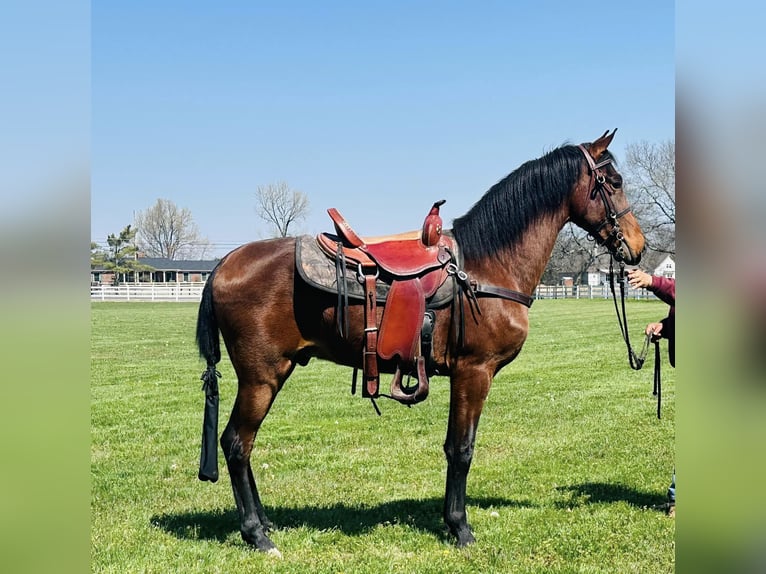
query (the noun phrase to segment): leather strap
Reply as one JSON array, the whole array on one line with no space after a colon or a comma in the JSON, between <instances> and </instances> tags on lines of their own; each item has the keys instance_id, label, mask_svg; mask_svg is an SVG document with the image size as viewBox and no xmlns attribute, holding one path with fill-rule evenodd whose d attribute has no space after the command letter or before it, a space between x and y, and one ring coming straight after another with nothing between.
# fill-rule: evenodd
<instances>
[{"instance_id":1,"label":"leather strap","mask_svg":"<svg viewBox=\"0 0 766 574\"><path fill-rule=\"evenodd\" d=\"M376 311L377 306L376 287L376 280L377 274L372 275L364 275L365 299L365 311L364 315L365 323L365 347L363 353L363 371L364 377L363 396L368 397L377 397L379 389L379 377L377 361L377 345L378 333Z\"/></svg>"},{"instance_id":2,"label":"leather strap","mask_svg":"<svg viewBox=\"0 0 766 574\"><path fill-rule=\"evenodd\" d=\"M500 287L489 285L483 285L478 283L473 285L473 290L477 295L492 296L501 298L513 301L529 307L533 304L534 298L526 294L516 291Z\"/></svg>"},{"instance_id":3,"label":"leather strap","mask_svg":"<svg viewBox=\"0 0 766 574\"><path fill-rule=\"evenodd\" d=\"M661 419L661 360L659 339L655 343L655 357L654 380L653 395L657 397L657 418Z\"/></svg>"},{"instance_id":4,"label":"leather strap","mask_svg":"<svg viewBox=\"0 0 766 574\"><path fill-rule=\"evenodd\" d=\"M600 162L597 165L589 152L581 143L577 147L582 151L589 165L590 169L594 172L604 166L614 161L610 158L609 158Z\"/></svg>"}]
</instances>

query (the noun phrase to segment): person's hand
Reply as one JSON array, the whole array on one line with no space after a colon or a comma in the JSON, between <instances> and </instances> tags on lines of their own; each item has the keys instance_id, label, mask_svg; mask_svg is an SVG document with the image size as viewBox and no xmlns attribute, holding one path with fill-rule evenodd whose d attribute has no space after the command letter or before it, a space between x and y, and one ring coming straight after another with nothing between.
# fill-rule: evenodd
<instances>
[{"instance_id":1,"label":"person's hand","mask_svg":"<svg viewBox=\"0 0 766 574\"><path fill-rule=\"evenodd\" d=\"M644 288L651 287L652 283L652 275L649 274L639 269L633 269L628 272L628 280L630 285L634 288Z\"/></svg>"},{"instance_id":2,"label":"person's hand","mask_svg":"<svg viewBox=\"0 0 766 574\"><path fill-rule=\"evenodd\" d=\"M651 341L655 342L661 338L661 333L663 324L659 322L650 323L646 326L645 333L647 335L651 335Z\"/></svg>"}]
</instances>

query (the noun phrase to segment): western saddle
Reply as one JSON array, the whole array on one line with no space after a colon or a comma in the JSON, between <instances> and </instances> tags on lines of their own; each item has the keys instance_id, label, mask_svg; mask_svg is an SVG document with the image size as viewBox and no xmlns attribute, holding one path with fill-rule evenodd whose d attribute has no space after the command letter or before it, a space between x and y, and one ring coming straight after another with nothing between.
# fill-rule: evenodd
<instances>
[{"instance_id":1,"label":"western saddle","mask_svg":"<svg viewBox=\"0 0 766 574\"><path fill-rule=\"evenodd\" d=\"M350 269L356 271L356 279L364 286L364 335L362 396L374 399L380 396L378 358L396 361L396 370L391 383L390 397L406 404L412 404L425 400L429 391L426 363L431 353L430 346L434 320L434 311L426 311L426 302L456 268L454 239L442 233L442 220L438 212L443 200L433 204L420 231L375 238L361 238L334 207L327 210L335 226L336 234L322 233L317 236L317 242L324 253L335 260L338 277L339 298L337 312L338 328L341 335L348 334L347 293L343 304L341 292L346 270ZM380 324L377 324L376 282L380 280L391 283ZM403 374L415 375L418 385L402 386ZM355 388L356 374L355 369L352 392Z\"/></svg>"}]
</instances>

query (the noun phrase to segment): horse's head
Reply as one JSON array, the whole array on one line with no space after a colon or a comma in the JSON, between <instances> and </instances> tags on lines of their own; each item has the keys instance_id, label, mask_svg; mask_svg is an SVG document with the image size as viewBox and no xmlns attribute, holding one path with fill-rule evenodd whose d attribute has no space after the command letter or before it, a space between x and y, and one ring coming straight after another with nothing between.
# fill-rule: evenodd
<instances>
[{"instance_id":1,"label":"horse's head","mask_svg":"<svg viewBox=\"0 0 766 574\"><path fill-rule=\"evenodd\" d=\"M615 168L613 155L606 150L615 135L616 128L611 134L607 131L598 139L592 143L578 145L583 155L581 175L571 199L570 219L589 233L600 244L605 246L615 258L631 265L638 264L645 245L645 239L639 224L633 214L629 203L624 193L622 177Z\"/></svg>"}]
</instances>

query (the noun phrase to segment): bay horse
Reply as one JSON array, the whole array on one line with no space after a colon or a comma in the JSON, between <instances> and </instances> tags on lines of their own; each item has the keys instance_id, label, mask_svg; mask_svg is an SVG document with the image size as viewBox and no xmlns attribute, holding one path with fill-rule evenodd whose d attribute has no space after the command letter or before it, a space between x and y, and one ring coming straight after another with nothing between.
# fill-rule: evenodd
<instances>
[{"instance_id":1,"label":"bay horse","mask_svg":"<svg viewBox=\"0 0 766 574\"><path fill-rule=\"evenodd\" d=\"M286 237L249 243L232 251L221 260L204 287L197 323L197 341L201 356L207 361L206 385L215 386L220 355L219 330L238 378L238 390L231 414L220 440L230 476L243 540L259 550L280 555L267 533L271 525L264 511L250 462L255 437L275 398L297 365L306 365L312 356L357 368L361 366L364 334L363 302L348 304L348 332L342 338L337 328L338 298L306 284L296 273L295 238ZM622 178L608 149L616 130L586 144L562 146L522 165L490 188L466 214L454 220L451 234L463 257L463 271L474 282L533 295L562 227L570 221L587 231L618 260L637 265L644 248L644 236L623 191ZM432 359L438 373L450 377L450 404L444 452L448 463L443 518L458 547L475 542L466 514L466 488L480 416L495 375L520 353L528 332L528 308L516 301L494 297L480 299L480 315L466 315L461 338L450 336L451 312L449 306L436 310L432 341ZM217 480L217 465L213 473L200 472L200 479ZM212 446L203 440L203 453ZM215 438L210 456L215 460Z\"/></svg>"}]
</instances>

